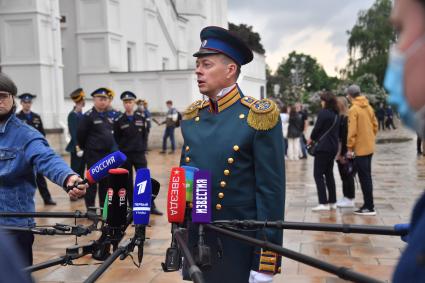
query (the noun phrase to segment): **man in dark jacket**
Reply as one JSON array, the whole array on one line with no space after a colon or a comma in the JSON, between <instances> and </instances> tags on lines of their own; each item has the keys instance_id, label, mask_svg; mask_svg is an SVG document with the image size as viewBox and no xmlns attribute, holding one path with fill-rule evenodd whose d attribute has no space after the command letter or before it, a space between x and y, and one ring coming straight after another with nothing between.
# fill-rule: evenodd
<instances>
[{"instance_id":1,"label":"man in dark jacket","mask_svg":"<svg viewBox=\"0 0 425 283\"><path fill-rule=\"evenodd\" d=\"M125 111L114 121L114 137L120 151L122 151L127 157L127 159L123 166L125 168L129 171L128 188L132 188L133 188L133 169L147 168L147 162L145 154L146 147L145 143L146 139L146 120L143 114L134 110L135 106L136 95L130 91L126 91L121 94L120 98L123 102ZM151 214L162 215L162 214L156 207L155 203L152 201ZM133 206L133 190L130 189L127 195L130 206Z\"/></svg>"},{"instance_id":2,"label":"man in dark jacket","mask_svg":"<svg viewBox=\"0 0 425 283\"><path fill-rule=\"evenodd\" d=\"M94 106L92 109L85 113L79 125L77 132L77 141L81 149L84 150L86 166L89 168L99 160L112 152L115 144L115 141L113 135L113 121L108 115L109 96L108 93L110 90L106 88L99 88L90 94L93 98ZM91 185L85 196L85 203L87 208L95 205L97 186L99 186L99 199L100 207L103 207L107 188L107 179L103 179L97 184Z\"/></svg>"},{"instance_id":3,"label":"man in dark jacket","mask_svg":"<svg viewBox=\"0 0 425 283\"><path fill-rule=\"evenodd\" d=\"M32 104L32 100L37 96L29 93L24 93L18 96L21 101L22 110L16 114L16 117L38 130L44 137L46 136L45 132L41 118L38 114L31 111ZM45 205L56 205L56 202L52 198L50 193L48 189L47 183L43 175L37 172L36 177L36 181L38 189L43 200Z\"/></svg>"},{"instance_id":4,"label":"man in dark jacket","mask_svg":"<svg viewBox=\"0 0 425 283\"><path fill-rule=\"evenodd\" d=\"M382 103L381 102L378 109L377 109L375 114L378 121L378 126L379 130L385 130L385 117L386 113L384 107Z\"/></svg>"}]
</instances>

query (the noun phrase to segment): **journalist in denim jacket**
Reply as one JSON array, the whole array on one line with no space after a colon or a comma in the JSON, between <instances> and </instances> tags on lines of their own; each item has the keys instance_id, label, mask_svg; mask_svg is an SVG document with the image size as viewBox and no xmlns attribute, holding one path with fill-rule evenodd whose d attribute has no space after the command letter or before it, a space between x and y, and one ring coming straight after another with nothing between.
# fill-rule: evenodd
<instances>
[{"instance_id":1,"label":"journalist in denim jacket","mask_svg":"<svg viewBox=\"0 0 425 283\"><path fill-rule=\"evenodd\" d=\"M20 121L13 113L6 122L0 125L0 211L11 212L31 212L35 211L34 195L36 189L35 172L41 173L57 184L64 186L67 177L75 174L63 160L51 149L43 136L36 130ZM23 226L34 226L34 220L31 218L0 218L0 225Z\"/></svg>"},{"instance_id":2,"label":"journalist in denim jacket","mask_svg":"<svg viewBox=\"0 0 425 283\"><path fill-rule=\"evenodd\" d=\"M84 195L88 185L82 184L82 179L72 171L62 159L54 153L43 136L38 131L24 123L15 116L16 104L14 99L18 91L12 80L0 72L0 212L35 212L34 196L36 187L35 172L41 173L60 186L69 186L74 187L67 192L71 199L75 199ZM15 241L17 247L25 262L26 266L33 265L32 246L35 237L30 231L12 231L11 234ZM0 217L0 225L30 227L35 225L34 220L29 218ZM3 252L0 246L0 255Z\"/></svg>"}]
</instances>

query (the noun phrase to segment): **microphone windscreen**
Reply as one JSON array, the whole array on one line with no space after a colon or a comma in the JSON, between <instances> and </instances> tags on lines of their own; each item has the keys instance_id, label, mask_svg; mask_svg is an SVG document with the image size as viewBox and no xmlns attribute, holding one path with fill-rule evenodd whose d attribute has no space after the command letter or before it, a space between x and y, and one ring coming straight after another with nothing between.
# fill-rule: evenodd
<instances>
[{"instance_id":1,"label":"microphone windscreen","mask_svg":"<svg viewBox=\"0 0 425 283\"><path fill-rule=\"evenodd\" d=\"M107 196L107 212L106 223L111 227L120 227L126 224L127 214L127 205L128 177L129 173L128 170L121 168L109 169L108 183Z\"/></svg>"},{"instance_id":2,"label":"microphone windscreen","mask_svg":"<svg viewBox=\"0 0 425 283\"><path fill-rule=\"evenodd\" d=\"M108 175L108 170L116 168L122 165L127 159L126 155L119 151L117 151L108 155L97 162L89 168L86 172L85 176L89 183L92 184L96 183Z\"/></svg>"},{"instance_id":3,"label":"microphone windscreen","mask_svg":"<svg viewBox=\"0 0 425 283\"><path fill-rule=\"evenodd\" d=\"M186 202L192 202L193 200L193 187L194 173L198 171L199 171L199 169L195 167L189 166L181 166L185 171L186 190Z\"/></svg>"},{"instance_id":4,"label":"microphone windscreen","mask_svg":"<svg viewBox=\"0 0 425 283\"><path fill-rule=\"evenodd\" d=\"M194 173L193 196L192 219L192 223L200 223L204 224L211 223L212 218L211 203L212 186L211 181L211 173L206 170L201 170Z\"/></svg>"},{"instance_id":5,"label":"microphone windscreen","mask_svg":"<svg viewBox=\"0 0 425 283\"><path fill-rule=\"evenodd\" d=\"M152 186L149 169L145 168L137 169L133 195L133 220L135 225L148 225L149 223L151 205L152 195Z\"/></svg>"},{"instance_id":6,"label":"microphone windscreen","mask_svg":"<svg viewBox=\"0 0 425 283\"><path fill-rule=\"evenodd\" d=\"M169 223L183 223L185 214L186 202L186 190L185 175L184 168L176 167L171 170L168 192L167 197L167 214Z\"/></svg>"}]
</instances>

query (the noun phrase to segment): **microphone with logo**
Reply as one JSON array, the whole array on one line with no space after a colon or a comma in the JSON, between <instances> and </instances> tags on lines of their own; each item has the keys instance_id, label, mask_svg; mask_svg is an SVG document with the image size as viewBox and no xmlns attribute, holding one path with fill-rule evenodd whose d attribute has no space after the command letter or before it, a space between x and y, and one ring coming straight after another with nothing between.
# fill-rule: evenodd
<instances>
[{"instance_id":1,"label":"microphone with logo","mask_svg":"<svg viewBox=\"0 0 425 283\"><path fill-rule=\"evenodd\" d=\"M116 151L108 155L97 162L88 169L85 174L85 178L82 183L87 183L91 185L97 183L102 179L108 176L110 169L114 169L119 167L125 162L127 158L125 154L120 151ZM72 186L67 186L66 190L67 192L78 186L78 183L76 183Z\"/></svg>"},{"instance_id":2,"label":"microphone with logo","mask_svg":"<svg viewBox=\"0 0 425 283\"><path fill-rule=\"evenodd\" d=\"M143 258L143 252L144 242L146 238L146 227L149 223L151 206L152 200L152 184L149 169L143 168L137 170L133 194L133 219L135 226L135 244L138 248L138 255L139 267L141 263Z\"/></svg>"},{"instance_id":3,"label":"microphone with logo","mask_svg":"<svg viewBox=\"0 0 425 283\"><path fill-rule=\"evenodd\" d=\"M114 252L118 247L119 243L123 237L126 229L129 224L128 218L127 207L128 176L129 174L128 170L121 168L109 169L108 183L108 187L102 215L105 222L105 224L102 228L102 234L98 241L99 248L93 254L93 258L100 260L103 260L110 255L110 247L112 244Z\"/></svg>"},{"instance_id":4,"label":"microphone with logo","mask_svg":"<svg viewBox=\"0 0 425 283\"><path fill-rule=\"evenodd\" d=\"M212 264L211 253L210 247L205 244L205 239L204 224L208 224L212 222L211 199L212 186L211 181L211 173L206 170L200 170L194 173L193 192L192 222L199 224L198 229L198 242L194 249L194 259L197 265L202 268L205 269L211 268Z\"/></svg>"},{"instance_id":5,"label":"microphone with logo","mask_svg":"<svg viewBox=\"0 0 425 283\"><path fill-rule=\"evenodd\" d=\"M166 272L178 271L181 267L182 260L181 259L181 253L179 249L174 235L176 230L183 224L185 219L186 197L186 190L185 173L184 168L176 167L171 170L168 193L167 196L167 214L168 222L172 224L172 230L171 228L172 237L171 246L167 249L165 263L161 263L163 270Z\"/></svg>"}]
</instances>

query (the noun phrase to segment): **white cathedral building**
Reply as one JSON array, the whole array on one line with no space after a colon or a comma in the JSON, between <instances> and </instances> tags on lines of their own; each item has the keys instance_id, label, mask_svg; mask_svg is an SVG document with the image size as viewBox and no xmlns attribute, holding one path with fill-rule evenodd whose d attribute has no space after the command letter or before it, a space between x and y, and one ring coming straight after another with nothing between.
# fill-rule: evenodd
<instances>
[{"instance_id":1,"label":"white cathedral building","mask_svg":"<svg viewBox=\"0 0 425 283\"><path fill-rule=\"evenodd\" d=\"M120 93L126 90L134 91L139 98L147 99L151 112L162 112L166 110L165 100L173 100L176 109L182 110L195 100L202 98L196 83L195 68L195 58L191 55L198 50L200 45L199 33L202 28L211 24L227 28L227 0L0 0L0 70L9 75L17 84L19 93L28 92L38 95L32 108L41 115L46 128L50 129L66 127L66 116L73 106L68 94L78 87L82 87L88 97L91 92L99 87L110 87L116 94L113 104L115 108L121 109ZM243 67L239 82L244 94L263 99L266 92L265 56L255 53L253 62ZM89 109L90 99L85 109Z\"/></svg>"}]
</instances>

